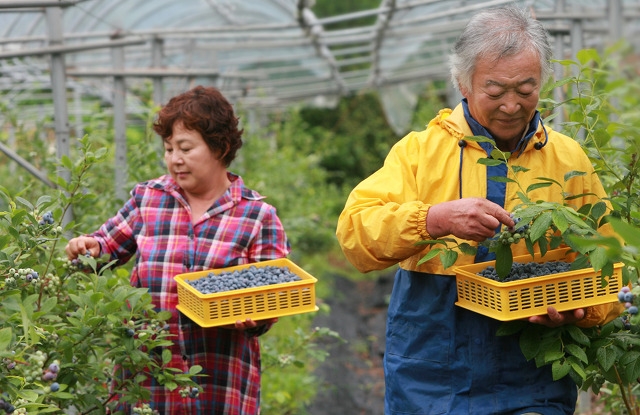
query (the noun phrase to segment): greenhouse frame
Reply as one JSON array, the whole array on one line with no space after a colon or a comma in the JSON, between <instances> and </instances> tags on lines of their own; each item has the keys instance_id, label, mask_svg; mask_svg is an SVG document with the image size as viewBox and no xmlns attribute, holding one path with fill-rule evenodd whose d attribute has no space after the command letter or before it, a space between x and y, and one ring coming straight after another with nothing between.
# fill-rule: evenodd
<instances>
[{"instance_id":1,"label":"greenhouse frame","mask_svg":"<svg viewBox=\"0 0 640 415\"><path fill-rule=\"evenodd\" d=\"M84 135L83 115L93 107L86 103L97 102L113 115L116 147L116 183L123 183L126 167L126 126L140 106L131 90L151 85L155 104L161 105L166 99L196 84L217 86L233 103L255 114L269 113L293 105L333 106L341 96L372 90L379 92L389 124L398 131L403 131L419 94L428 82L449 80L447 54L470 15L479 10L513 2L505 0L478 1L450 0L382 0L377 8L322 18L313 12L314 0L181 0L0 0L0 89L4 102L0 122L9 135L16 122L48 124L54 130L58 158L69 154L70 138ZM640 38L640 0L532 0L514 2L530 10L548 29L556 59L570 59L582 48L603 48L624 37L635 47ZM46 176L12 151L10 138L7 143L0 141L0 151L46 183ZM460 98L452 87L440 92L454 102ZM556 75L561 75L564 67L556 65ZM11 114L19 109L18 119Z\"/></svg>"}]
</instances>

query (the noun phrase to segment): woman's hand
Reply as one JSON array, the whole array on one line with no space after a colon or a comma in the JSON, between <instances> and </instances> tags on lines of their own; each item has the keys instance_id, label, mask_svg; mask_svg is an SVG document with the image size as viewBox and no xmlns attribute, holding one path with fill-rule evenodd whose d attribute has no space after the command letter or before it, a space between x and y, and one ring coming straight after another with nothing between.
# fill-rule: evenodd
<instances>
[{"instance_id":1,"label":"woman's hand","mask_svg":"<svg viewBox=\"0 0 640 415\"><path fill-rule=\"evenodd\" d=\"M99 243L95 238L85 236L81 236L71 239L65 247L65 251L69 260L75 259L80 255L85 255L88 251L92 257L99 257L101 248Z\"/></svg>"},{"instance_id":2,"label":"woman's hand","mask_svg":"<svg viewBox=\"0 0 640 415\"><path fill-rule=\"evenodd\" d=\"M271 325L277 322L279 318L266 319L257 321L257 322L249 318L248 318L243 321L239 320L234 323L236 324L224 326L226 328L234 329L243 331L246 330L254 329L261 326L267 325Z\"/></svg>"}]
</instances>

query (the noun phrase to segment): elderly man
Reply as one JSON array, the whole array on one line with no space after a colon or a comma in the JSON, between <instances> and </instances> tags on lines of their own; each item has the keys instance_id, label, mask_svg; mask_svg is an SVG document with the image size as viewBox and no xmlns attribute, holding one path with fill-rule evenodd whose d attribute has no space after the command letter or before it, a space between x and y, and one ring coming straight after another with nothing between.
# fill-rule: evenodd
<instances>
[{"instance_id":1,"label":"elderly man","mask_svg":"<svg viewBox=\"0 0 640 415\"><path fill-rule=\"evenodd\" d=\"M508 162L530 169L518 173L518 181L525 189L541 175L564 183L564 174L576 169L588 174L568 182L564 191L581 196L570 201L578 206L599 201L606 194L587 156L576 141L544 125L537 108L541 88L551 73L551 50L543 25L515 6L481 11L471 19L456 44L451 59L452 80L464 98L455 109L442 109L423 131L410 133L393 147L381 168L353 189L338 222L337 237L346 256L358 270L365 272L399 264L389 305L384 363L385 373L385 415L414 414L574 414L578 388L569 377L553 382L550 366L537 368L534 362L526 361L515 336L495 336L501 322L456 306L457 293L452 269L445 269L437 257L418 265L425 252L424 246L416 245L416 241L446 237L477 244L493 236L501 226L515 226L510 213L519 202L516 192L521 189L510 180L494 180L493 177L513 177L506 164L487 166L476 161L488 156L494 146L511 154ZM547 315L531 317L529 322L551 326L574 324L587 327L608 322L620 313L619 306L609 304L559 313L551 307ZM529 194L530 199L563 202L563 193L556 188L537 188ZM478 246L477 256L460 255L456 266L493 259L484 246ZM469 136L485 136L495 141L489 144L464 139ZM513 246L514 255L527 254L523 242Z\"/></svg>"}]
</instances>

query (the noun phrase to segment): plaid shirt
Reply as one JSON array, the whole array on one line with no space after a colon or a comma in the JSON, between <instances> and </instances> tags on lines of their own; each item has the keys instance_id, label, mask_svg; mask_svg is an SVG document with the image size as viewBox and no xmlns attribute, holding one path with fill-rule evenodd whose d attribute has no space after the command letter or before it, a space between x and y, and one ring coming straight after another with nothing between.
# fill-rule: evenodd
<instances>
[{"instance_id":1,"label":"plaid shirt","mask_svg":"<svg viewBox=\"0 0 640 415\"><path fill-rule=\"evenodd\" d=\"M260 372L260 353L257 333L219 328L202 328L175 309L178 301L176 282L173 278L177 274L238 265L285 257L289 252L289 243L274 207L262 201L263 196L245 187L241 177L228 173L232 184L225 194L212 205L196 224L192 224L190 207L175 181L168 175L135 186L127 203L92 236L100 242L103 254L108 254L122 265L135 255L135 262L131 276L131 285L148 288L157 309L171 311L173 315L169 323L173 341L171 366L186 371L193 365L200 365L207 376L196 378L201 390L198 398L181 398L178 388L172 392L151 380L147 384L152 393L151 407L166 415L199 415L203 414L252 415L259 413Z\"/></svg>"}]
</instances>

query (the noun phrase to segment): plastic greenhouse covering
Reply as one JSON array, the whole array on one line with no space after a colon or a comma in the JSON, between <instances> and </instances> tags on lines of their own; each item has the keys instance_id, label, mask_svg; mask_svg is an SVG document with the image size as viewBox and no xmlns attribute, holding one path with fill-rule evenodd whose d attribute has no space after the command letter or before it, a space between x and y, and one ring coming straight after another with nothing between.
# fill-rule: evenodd
<instances>
[{"instance_id":1,"label":"plastic greenhouse covering","mask_svg":"<svg viewBox=\"0 0 640 415\"><path fill-rule=\"evenodd\" d=\"M340 97L368 90L377 90L382 98L387 119L398 132L405 130L418 95L430 81L448 80L448 54L455 39L470 16L481 9L511 3L530 8L548 29L557 59L573 58L577 50L590 47L601 48L621 38L627 39L637 50L640 28L640 0L533 0L529 1L381 0L377 8L328 17L317 17L311 0L0 0L0 83L1 103L0 124L4 126L15 116L23 123L49 122L54 124L60 152L65 153L64 143L70 134L82 135L82 116L93 109L89 102L100 102L105 111L113 111L116 136L124 134L123 125L141 109L131 89L149 88L157 105L196 84L215 85L236 105L258 113L277 110L292 105L334 105ZM450 89L441 92L456 101L460 98Z\"/></svg>"}]
</instances>

